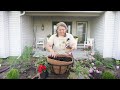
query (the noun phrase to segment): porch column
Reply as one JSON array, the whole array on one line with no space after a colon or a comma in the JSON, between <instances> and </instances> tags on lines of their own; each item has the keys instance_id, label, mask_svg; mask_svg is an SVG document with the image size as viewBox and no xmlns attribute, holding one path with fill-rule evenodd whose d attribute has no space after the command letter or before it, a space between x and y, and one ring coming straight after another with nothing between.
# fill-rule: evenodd
<instances>
[{"instance_id":1,"label":"porch column","mask_svg":"<svg viewBox=\"0 0 120 90\"><path fill-rule=\"evenodd\" d=\"M103 58L112 58L113 48L114 32L114 26L115 16L115 12L113 11L108 11L106 12L105 13L105 24L104 35L103 48Z\"/></svg>"},{"instance_id":2,"label":"porch column","mask_svg":"<svg viewBox=\"0 0 120 90\"><path fill-rule=\"evenodd\" d=\"M120 60L120 11L117 11L116 13L115 24L115 28L114 41L113 54L113 58L114 58L118 60Z\"/></svg>"},{"instance_id":3,"label":"porch column","mask_svg":"<svg viewBox=\"0 0 120 90\"><path fill-rule=\"evenodd\" d=\"M0 11L0 58L7 58L9 55L9 39L8 26L8 12L6 11Z\"/></svg>"},{"instance_id":4,"label":"porch column","mask_svg":"<svg viewBox=\"0 0 120 90\"><path fill-rule=\"evenodd\" d=\"M10 56L17 56L21 55L21 36L20 23L20 11L9 11L9 34L10 48Z\"/></svg>"}]
</instances>

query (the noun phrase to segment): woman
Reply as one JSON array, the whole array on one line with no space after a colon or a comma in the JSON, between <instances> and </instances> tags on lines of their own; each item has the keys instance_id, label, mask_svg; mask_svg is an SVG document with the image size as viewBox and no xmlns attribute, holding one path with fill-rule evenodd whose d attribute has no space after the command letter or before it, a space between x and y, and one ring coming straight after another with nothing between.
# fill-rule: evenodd
<instances>
[{"instance_id":1,"label":"woman","mask_svg":"<svg viewBox=\"0 0 120 90\"><path fill-rule=\"evenodd\" d=\"M71 34L67 33L67 25L63 22L59 22L57 25L57 27L56 34L54 34L50 37L48 41L47 40L46 48L51 54L52 57L56 57L56 55L61 54L67 55L71 55L72 53L71 52L75 49L77 48L76 42L74 38Z\"/></svg>"}]
</instances>

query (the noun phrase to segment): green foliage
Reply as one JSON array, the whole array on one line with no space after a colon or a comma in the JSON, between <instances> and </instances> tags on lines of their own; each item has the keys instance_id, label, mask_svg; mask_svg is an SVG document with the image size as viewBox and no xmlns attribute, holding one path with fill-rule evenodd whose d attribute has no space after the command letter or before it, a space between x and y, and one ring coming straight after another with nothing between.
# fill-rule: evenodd
<instances>
[{"instance_id":1,"label":"green foliage","mask_svg":"<svg viewBox=\"0 0 120 90\"><path fill-rule=\"evenodd\" d=\"M35 66L39 67L37 66L41 64L43 65L46 65L47 63L47 58L45 57L39 57L37 61L35 62Z\"/></svg>"},{"instance_id":2,"label":"green foliage","mask_svg":"<svg viewBox=\"0 0 120 90\"><path fill-rule=\"evenodd\" d=\"M17 58L18 57L15 57L11 56L7 58L7 61L10 63L8 64L13 64Z\"/></svg>"},{"instance_id":3,"label":"green foliage","mask_svg":"<svg viewBox=\"0 0 120 90\"><path fill-rule=\"evenodd\" d=\"M79 76L77 77L82 76L85 78L88 78L86 76L90 75L89 74L89 68L86 67L81 64L81 62L77 61L76 61L73 67L74 68L72 68L76 75L77 75Z\"/></svg>"},{"instance_id":4,"label":"green foliage","mask_svg":"<svg viewBox=\"0 0 120 90\"><path fill-rule=\"evenodd\" d=\"M3 61L4 60L0 58L0 65Z\"/></svg>"},{"instance_id":5,"label":"green foliage","mask_svg":"<svg viewBox=\"0 0 120 90\"><path fill-rule=\"evenodd\" d=\"M116 65L120 65L120 60L116 60Z\"/></svg>"},{"instance_id":6,"label":"green foliage","mask_svg":"<svg viewBox=\"0 0 120 90\"><path fill-rule=\"evenodd\" d=\"M97 60L96 59L95 64L97 67L103 65L103 63Z\"/></svg>"},{"instance_id":7,"label":"green foliage","mask_svg":"<svg viewBox=\"0 0 120 90\"><path fill-rule=\"evenodd\" d=\"M102 79L115 79L115 76L112 72L108 71L104 71L102 74Z\"/></svg>"},{"instance_id":8,"label":"green foliage","mask_svg":"<svg viewBox=\"0 0 120 90\"><path fill-rule=\"evenodd\" d=\"M71 79L78 79L79 78L77 74L76 76L76 73L72 72L70 72L69 76L66 78Z\"/></svg>"},{"instance_id":9,"label":"green foliage","mask_svg":"<svg viewBox=\"0 0 120 90\"><path fill-rule=\"evenodd\" d=\"M30 60L30 56L32 55L30 55L32 52L32 47L25 46L24 50L21 56L21 59L26 61Z\"/></svg>"},{"instance_id":10,"label":"green foliage","mask_svg":"<svg viewBox=\"0 0 120 90\"><path fill-rule=\"evenodd\" d=\"M104 65L108 68L113 69L114 68L114 64L113 60L108 60L110 59L106 60L105 59L102 61Z\"/></svg>"},{"instance_id":11,"label":"green foliage","mask_svg":"<svg viewBox=\"0 0 120 90\"><path fill-rule=\"evenodd\" d=\"M47 62L47 58L45 56L41 56L41 58L40 56L36 62L35 63L36 68L37 67L41 64L46 66L47 67L47 71L50 72L50 66Z\"/></svg>"},{"instance_id":12,"label":"green foliage","mask_svg":"<svg viewBox=\"0 0 120 90\"><path fill-rule=\"evenodd\" d=\"M103 59L99 52L96 52L94 56L94 58L98 61L102 62L103 60Z\"/></svg>"},{"instance_id":13,"label":"green foliage","mask_svg":"<svg viewBox=\"0 0 120 90\"><path fill-rule=\"evenodd\" d=\"M20 74L19 73L18 69L14 69L14 68L10 70L7 74L7 79L19 79Z\"/></svg>"},{"instance_id":14,"label":"green foliage","mask_svg":"<svg viewBox=\"0 0 120 90\"><path fill-rule=\"evenodd\" d=\"M8 60L6 60L8 65L10 65L10 67L14 67L18 62L17 57L11 56L6 59Z\"/></svg>"}]
</instances>

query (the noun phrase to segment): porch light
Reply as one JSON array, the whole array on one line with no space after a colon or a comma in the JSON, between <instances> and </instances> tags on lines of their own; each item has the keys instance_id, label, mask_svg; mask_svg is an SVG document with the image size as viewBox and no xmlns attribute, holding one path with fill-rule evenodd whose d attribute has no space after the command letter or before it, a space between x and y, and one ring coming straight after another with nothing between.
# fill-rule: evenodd
<instances>
[{"instance_id":1,"label":"porch light","mask_svg":"<svg viewBox=\"0 0 120 90\"><path fill-rule=\"evenodd\" d=\"M44 25L42 24L41 29L43 32L44 28Z\"/></svg>"}]
</instances>

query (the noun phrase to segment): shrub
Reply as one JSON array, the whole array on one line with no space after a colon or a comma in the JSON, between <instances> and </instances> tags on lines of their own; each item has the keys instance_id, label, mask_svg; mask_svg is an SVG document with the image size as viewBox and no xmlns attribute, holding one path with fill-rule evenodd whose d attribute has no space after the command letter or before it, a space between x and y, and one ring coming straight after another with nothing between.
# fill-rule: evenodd
<instances>
[{"instance_id":1,"label":"shrub","mask_svg":"<svg viewBox=\"0 0 120 90\"><path fill-rule=\"evenodd\" d=\"M95 65L98 66L102 66L103 64L103 63L97 60L96 62L95 60Z\"/></svg>"},{"instance_id":2,"label":"shrub","mask_svg":"<svg viewBox=\"0 0 120 90\"><path fill-rule=\"evenodd\" d=\"M7 74L7 79L19 79L20 74L19 73L18 69L11 69Z\"/></svg>"},{"instance_id":3,"label":"shrub","mask_svg":"<svg viewBox=\"0 0 120 90\"><path fill-rule=\"evenodd\" d=\"M116 65L120 65L120 60L116 60Z\"/></svg>"},{"instance_id":4,"label":"shrub","mask_svg":"<svg viewBox=\"0 0 120 90\"><path fill-rule=\"evenodd\" d=\"M99 52L96 52L94 56L95 59L101 62L103 61L103 59Z\"/></svg>"},{"instance_id":5,"label":"shrub","mask_svg":"<svg viewBox=\"0 0 120 90\"><path fill-rule=\"evenodd\" d=\"M110 59L106 59L108 58L105 59L102 61L103 65L104 65L108 68L110 69L114 69L114 61Z\"/></svg>"},{"instance_id":6,"label":"shrub","mask_svg":"<svg viewBox=\"0 0 120 90\"><path fill-rule=\"evenodd\" d=\"M22 54L21 59L25 60L27 60L25 61L30 60L30 58L32 51L32 47L25 46L24 50Z\"/></svg>"},{"instance_id":7,"label":"shrub","mask_svg":"<svg viewBox=\"0 0 120 90\"><path fill-rule=\"evenodd\" d=\"M102 74L102 79L115 79L115 76L112 72L108 71L104 71Z\"/></svg>"}]
</instances>

